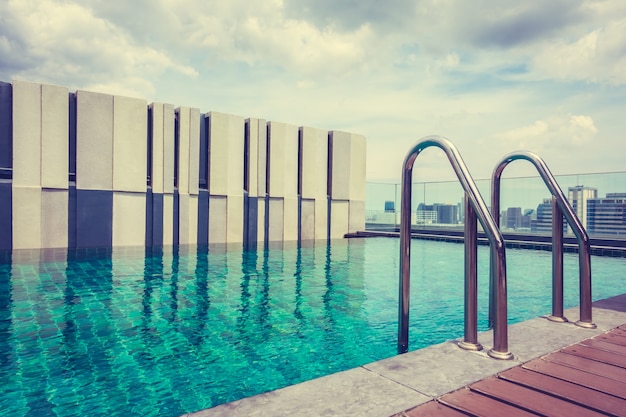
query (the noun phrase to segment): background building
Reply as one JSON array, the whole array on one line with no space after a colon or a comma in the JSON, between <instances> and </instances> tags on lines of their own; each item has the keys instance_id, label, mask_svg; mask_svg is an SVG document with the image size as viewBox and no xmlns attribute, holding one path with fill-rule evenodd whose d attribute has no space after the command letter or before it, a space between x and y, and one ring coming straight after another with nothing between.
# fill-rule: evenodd
<instances>
[{"instance_id":1,"label":"background building","mask_svg":"<svg viewBox=\"0 0 626 417\"><path fill-rule=\"evenodd\" d=\"M587 228L587 202L588 200L597 198L597 189L592 187L586 187L582 185L578 185L573 187L568 187L568 199L575 213L578 217L585 229Z\"/></svg>"},{"instance_id":2,"label":"background building","mask_svg":"<svg viewBox=\"0 0 626 417\"><path fill-rule=\"evenodd\" d=\"M596 198L587 200L587 229L589 234L600 235L626 235L626 193L607 193L605 198Z\"/></svg>"}]
</instances>

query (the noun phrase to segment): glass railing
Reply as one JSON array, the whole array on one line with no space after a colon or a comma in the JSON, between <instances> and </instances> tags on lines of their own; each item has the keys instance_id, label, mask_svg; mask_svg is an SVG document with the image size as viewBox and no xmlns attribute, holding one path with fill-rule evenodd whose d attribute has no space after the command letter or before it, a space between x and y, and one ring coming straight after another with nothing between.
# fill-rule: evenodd
<instances>
[{"instance_id":1,"label":"glass railing","mask_svg":"<svg viewBox=\"0 0 626 417\"><path fill-rule=\"evenodd\" d=\"M626 240L626 171L619 172L576 174L555 176L559 185L570 202L590 237ZM500 222L501 230L506 233L551 234L551 218L550 193L539 176L527 177L503 177L501 181ZM463 230L464 213L463 204L463 192L458 180L436 182L414 182L412 193L412 223L416 228L446 230ZM400 215L401 182L372 182L366 183L366 230L392 230L399 227ZM490 207L490 179L479 179L475 181L486 204ZM566 235L571 232L570 228L565 228Z\"/></svg>"}]
</instances>

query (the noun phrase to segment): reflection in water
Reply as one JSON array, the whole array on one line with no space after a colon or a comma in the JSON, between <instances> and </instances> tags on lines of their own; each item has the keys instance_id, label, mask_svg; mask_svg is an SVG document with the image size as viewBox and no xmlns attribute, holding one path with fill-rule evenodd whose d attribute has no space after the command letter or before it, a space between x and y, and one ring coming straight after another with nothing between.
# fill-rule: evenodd
<instances>
[{"instance_id":1,"label":"reflection in water","mask_svg":"<svg viewBox=\"0 0 626 417\"><path fill-rule=\"evenodd\" d=\"M337 326L343 316L359 321L360 312L348 312L345 300L352 284L346 275L346 248L338 248L342 261L335 265L332 251L325 246L287 247L257 251L224 251L206 247L149 248L142 250L142 257L129 256L122 250L82 253L68 250L66 262L28 272L27 267L11 273L11 265L0 265L0 363L3 377L13 374L9 389L20 397L18 401L0 396L0 406L11 404L12 415L45 415L60 412L68 417L89 414L136 416L163 415L174 416L212 406L354 366L343 363L346 342L353 339L350 332L357 326Z\"/></svg>"}]
</instances>

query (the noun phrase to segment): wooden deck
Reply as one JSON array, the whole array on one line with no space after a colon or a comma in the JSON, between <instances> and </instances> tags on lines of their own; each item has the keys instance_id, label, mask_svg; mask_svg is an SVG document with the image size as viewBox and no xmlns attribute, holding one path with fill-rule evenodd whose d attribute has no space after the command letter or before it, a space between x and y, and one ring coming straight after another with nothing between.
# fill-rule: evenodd
<instances>
[{"instance_id":1,"label":"wooden deck","mask_svg":"<svg viewBox=\"0 0 626 417\"><path fill-rule=\"evenodd\" d=\"M394 417L462 417L473 416L477 417L556 416L570 417L617 416L626 416L626 323L618 328L547 355L480 381L424 404L395 415Z\"/></svg>"}]
</instances>

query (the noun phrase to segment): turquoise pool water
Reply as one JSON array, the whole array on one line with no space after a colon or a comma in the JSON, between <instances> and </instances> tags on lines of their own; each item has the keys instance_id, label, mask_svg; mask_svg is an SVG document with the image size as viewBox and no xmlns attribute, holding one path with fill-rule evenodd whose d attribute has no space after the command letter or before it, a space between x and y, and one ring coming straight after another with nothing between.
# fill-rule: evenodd
<instances>
[{"instance_id":1,"label":"turquoise pool water","mask_svg":"<svg viewBox=\"0 0 626 417\"><path fill-rule=\"evenodd\" d=\"M177 416L396 355L398 264L398 239L374 238L337 241L328 246L287 247L257 252L183 247L149 253L136 249L69 252L65 251L17 252L0 258L0 416ZM412 350L463 335L463 246L458 244L416 240L412 242L412 286L410 346ZM551 256L550 252L508 249L507 253L509 286L509 319L513 323L551 312ZM594 300L625 293L626 259L592 257ZM487 329L488 248L479 246L479 330ZM565 254L565 303L568 308L578 304L578 256Z\"/></svg>"}]
</instances>

